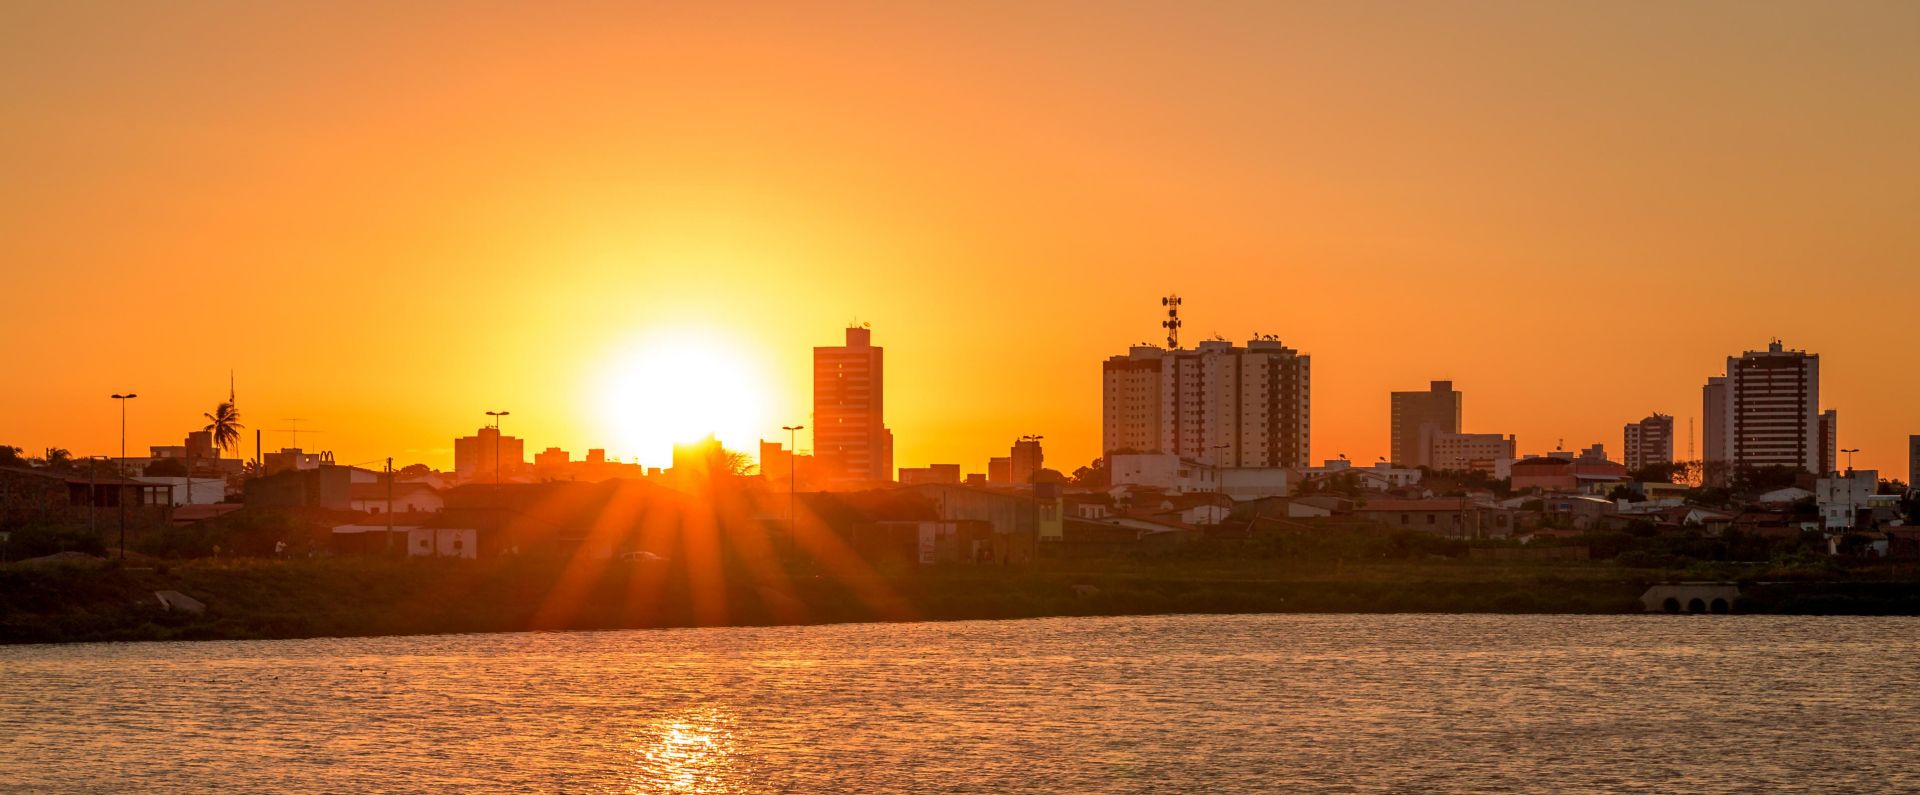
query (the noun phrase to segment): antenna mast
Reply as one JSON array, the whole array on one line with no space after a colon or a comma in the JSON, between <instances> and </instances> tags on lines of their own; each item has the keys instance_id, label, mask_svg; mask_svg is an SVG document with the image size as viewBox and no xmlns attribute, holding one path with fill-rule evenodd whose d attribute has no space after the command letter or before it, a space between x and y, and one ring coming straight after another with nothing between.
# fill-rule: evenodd
<instances>
[{"instance_id":1,"label":"antenna mast","mask_svg":"<svg viewBox=\"0 0 1920 795\"><path fill-rule=\"evenodd\" d=\"M1167 330L1167 345L1169 349L1178 349L1178 338L1179 330L1183 324L1179 317L1179 308L1182 302L1181 298L1176 294L1170 294L1162 299L1163 306L1167 307L1167 319L1160 324Z\"/></svg>"}]
</instances>

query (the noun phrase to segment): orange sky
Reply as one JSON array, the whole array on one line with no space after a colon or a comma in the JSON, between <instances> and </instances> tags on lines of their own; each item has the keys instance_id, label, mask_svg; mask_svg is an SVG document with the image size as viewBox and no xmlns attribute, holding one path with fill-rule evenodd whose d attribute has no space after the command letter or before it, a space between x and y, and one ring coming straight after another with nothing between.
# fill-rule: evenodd
<instances>
[{"instance_id":1,"label":"orange sky","mask_svg":"<svg viewBox=\"0 0 1920 795\"><path fill-rule=\"evenodd\" d=\"M0 6L0 288L8 386L0 390L0 443L107 454L118 439L113 391L136 390L130 449L177 441L237 373L248 432L302 416L344 463L384 457L450 466L452 441L500 407L531 448L596 446L659 463L666 449L622 449L603 386L637 341L709 334L764 386L765 435L807 415L810 346L835 343L848 320L870 321L888 356L888 409L900 466L956 461L975 472L1020 434L1045 434L1049 464L1069 470L1098 454L1100 359L1158 334L1159 294L1185 295L1188 338L1268 332L1314 356L1314 455L1370 461L1387 450L1387 392L1450 377L1464 393L1467 431L1517 433L1523 453L1602 442L1618 455L1621 424L1655 410L1696 417L1702 380L1771 336L1823 354L1824 393L1860 463L1905 477L1905 434L1920 433L1914 311L1920 263L1920 4L1228 3L1186 4L251 3L129 4L71 2Z\"/></svg>"}]
</instances>

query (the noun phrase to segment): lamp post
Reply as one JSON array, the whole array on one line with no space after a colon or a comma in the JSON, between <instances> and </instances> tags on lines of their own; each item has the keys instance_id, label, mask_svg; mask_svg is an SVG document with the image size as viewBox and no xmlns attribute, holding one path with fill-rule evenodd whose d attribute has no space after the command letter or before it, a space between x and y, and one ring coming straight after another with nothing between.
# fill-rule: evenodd
<instances>
[{"instance_id":1,"label":"lamp post","mask_svg":"<svg viewBox=\"0 0 1920 795\"><path fill-rule=\"evenodd\" d=\"M1854 468L1853 454L1859 452L1859 448L1841 449L1840 451L1848 456L1848 463L1847 470L1850 475Z\"/></svg>"},{"instance_id":2,"label":"lamp post","mask_svg":"<svg viewBox=\"0 0 1920 795\"><path fill-rule=\"evenodd\" d=\"M120 473L119 480L124 480L127 414L127 401L138 397L136 393L128 392L124 394L112 394L112 398L119 402L121 410L120 447L120 457L116 468ZM127 519L124 488L116 483L116 501L120 508L119 558L124 562L126 550L125 546Z\"/></svg>"},{"instance_id":3,"label":"lamp post","mask_svg":"<svg viewBox=\"0 0 1920 795\"><path fill-rule=\"evenodd\" d=\"M489 410L484 413L493 418L493 428L496 432L495 439L495 484L497 488L501 483L500 458L500 450L502 443L502 436L500 432L500 426L501 418L510 415L509 411L495 411ZM503 528L512 526L504 517L504 499L500 489L496 488L494 499L496 506L500 511L500 519ZM505 535L504 549L512 551L516 551L512 542L512 534L509 529Z\"/></svg>"},{"instance_id":4,"label":"lamp post","mask_svg":"<svg viewBox=\"0 0 1920 795\"><path fill-rule=\"evenodd\" d=\"M797 431L805 428L802 424L782 427L782 429L790 433L789 453L789 472L790 476L789 505L790 543L797 543L797 439Z\"/></svg>"},{"instance_id":5,"label":"lamp post","mask_svg":"<svg viewBox=\"0 0 1920 795\"><path fill-rule=\"evenodd\" d=\"M484 413L493 418L493 428L496 432L495 443L495 467L496 485L500 484L501 480L500 461L500 451L502 437L500 433L500 426L501 418L510 415L509 411L489 411Z\"/></svg>"}]
</instances>

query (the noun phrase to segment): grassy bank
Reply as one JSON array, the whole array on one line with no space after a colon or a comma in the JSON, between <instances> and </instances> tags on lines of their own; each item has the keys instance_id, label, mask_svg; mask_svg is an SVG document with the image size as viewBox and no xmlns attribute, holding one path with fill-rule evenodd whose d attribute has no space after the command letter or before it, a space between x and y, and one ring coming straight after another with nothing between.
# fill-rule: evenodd
<instances>
[{"instance_id":1,"label":"grassy bank","mask_svg":"<svg viewBox=\"0 0 1920 795\"><path fill-rule=\"evenodd\" d=\"M1652 582L1699 578L1700 573L1625 568L1605 563L1503 563L1453 560L1352 563L1223 560L1047 562L1030 567L956 567L873 572L758 572L742 569L706 573L655 564L574 563L510 560L475 563L363 559L198 561L148 566L92 561L0 567L0 642L264 638L908 620L986 619L1073 615L1281 612L1639 613L1638 595ZM1906 574L1870 571L1806 581L1748 582L1740 612L1920 614L1920 582ZM163 610L153 593L159 590L178 590L207 604L203 614ZM1712 572L1751 580L1763 570Z\"/></svg>"}]
</instances>

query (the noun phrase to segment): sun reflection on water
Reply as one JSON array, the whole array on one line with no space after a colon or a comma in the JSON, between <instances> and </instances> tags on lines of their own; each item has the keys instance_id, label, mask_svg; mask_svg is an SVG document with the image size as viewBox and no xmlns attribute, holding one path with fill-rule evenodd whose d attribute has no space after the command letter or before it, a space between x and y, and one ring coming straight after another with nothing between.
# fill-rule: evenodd
<instances>
[{"instance_id":1,"label":"sun reflection on water","mask_svg":"<svg viewBox=\"0 0 1920 795\"><path fill-rule=\"evenodd\" d=\"M737 757L737 746L729 717L716 710L704 710L665 717L647 725L635 738L635 766L628 789L632 793L722 793L738 791L737 784L743 772Z\"/></svg>"}]
</instances>

